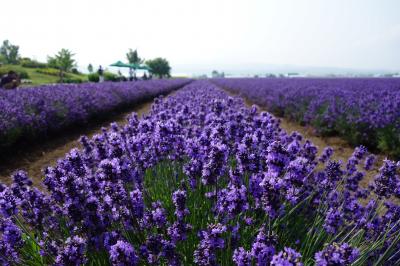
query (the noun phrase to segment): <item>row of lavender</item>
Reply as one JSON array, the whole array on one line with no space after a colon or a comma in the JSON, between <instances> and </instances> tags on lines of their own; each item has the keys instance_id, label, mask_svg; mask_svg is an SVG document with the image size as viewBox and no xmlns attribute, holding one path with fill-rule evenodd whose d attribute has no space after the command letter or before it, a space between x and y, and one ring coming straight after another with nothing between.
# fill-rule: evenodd
<instances>
[{"instance_id":1,"label":"row of lavender","mask_svg":"<svg viewBox=\"0 0 400 266\"><path fill-rule=\"evenodd\" d=\"M26 88L15 90L0 90L0 147L10 146L22 139L30 139L51 132L59 130L73 124L85 122L91 117L105 113L127 104L137 103L142 101L151 99L160 94L169 92L186 84L190 80L175 79L177 80L154 80L146 82L106 83L95 84L91 83L76 85L55 85L30 88Z\"/></svg>"},{"instance_id":2,"label":"row of lavender","mask_svg":"<svg viewBox=\"0 0 400 266\"><path fill-rule=\"evenodd\" d=\"M381 78L376 79L266 79L222 79L214 81L219 85L241 94L279 116L284 116L304 124L312 125L320 134L328 135L337 134L342 136L354 145L365 145L369 147L400 158L400 79Z\"/></svg>"},{"instance_id":3,"label":"row of lavender","mask_svg":"<svg viewBox=\"0 0 400 266\"><path fill-rule=\"evenodd\" d=\"M280 128L279 121L266 112L258 113L256 108L247 109L241 99L231 97L210 83L199 81L188 85L169 98L156 100L149 115L140 120L134 113L128 119L128 123L123 128L113 123L110 128L91 138L81 137L82 150L73 149L53 167L44 170L44 183L49 193L44 193L35 188L24 172L18 172L13 176L14 182L11 186L0 186L0 264L44 265L261 265L400 265L400 207L386 199L400 196L399 162L384 161L379 173L368 188L359 187L359 183L367 172L375 168L374 157L362 147L357 148L345 164L331 160L333 150L327 147L318 155L318 148L297 133L288 134Z\"/></svg>"}]
</instances>

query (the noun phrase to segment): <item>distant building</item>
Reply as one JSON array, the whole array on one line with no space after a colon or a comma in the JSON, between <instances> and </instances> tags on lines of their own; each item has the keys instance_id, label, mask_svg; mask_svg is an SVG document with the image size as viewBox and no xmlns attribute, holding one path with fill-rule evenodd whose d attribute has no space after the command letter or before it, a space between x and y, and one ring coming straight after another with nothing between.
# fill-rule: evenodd
<instances>
[{"instance_id":1,"label":"distant building","mask_svg":"<svg viewBox=\"0 0 400 266\"><path fill-rule=\"evenodd\" d=\"M286 77L291 78L295 78L300 77L300 74L295 72L290 72L286 74Z\"/></svg>"}]
</instances>

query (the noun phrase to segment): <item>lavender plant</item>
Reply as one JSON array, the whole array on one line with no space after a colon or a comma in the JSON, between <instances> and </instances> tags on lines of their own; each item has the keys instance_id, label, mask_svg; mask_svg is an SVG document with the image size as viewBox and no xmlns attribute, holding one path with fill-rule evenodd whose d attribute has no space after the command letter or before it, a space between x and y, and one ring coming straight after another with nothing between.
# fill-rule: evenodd
<instances>
[{"instance_id":1,"label":"lavender plant","mask_svg":"<svg viewBox=\"0 0 400 266\"><path fill-rule=\"evenodd\" d=\"M64 128L71 125L82 123L95 116L102 115L128 104L133 104L152 99L161 94L169 92L182 86L191 81L187 79L175 79L173 80L159 80L131 82L109 83L88 83L76 85L67 85L63 84L42 86L31 88L23 88L16 90L0 90L0 149L9 147L23 139L27 140L39 137Z\"/></svg>"},{"instance_id":2,"label":"lavender plant","mask_svg":"<svg viewBox=\"0 0 400 266\"><path fill-rule=\"evenodd\" d=\"M272 78L264 78L250 79L242 78L240 79L214 79L213 81L218 85L241 95L266 108L274 114L288 118L301 124L312 125L320 135L338 135L348 140L351 144L368 146L369 148L383 152L399 159L400 157L400 79L394 78L338 78L332 79L298 78L292 79Z\"/></svg>"},{"instance_id":3,"label":"lavender plant","mask_svg":"<svg viewBox=\"0 0 400 266\"><path fill-rule=\"evenodd\" d=\"M372 157L364 147L357 148L346 164L332 160L332 149L326 149L318 155L318 148L295 132L290 134L280 128L278 119L265 112L258 113L256 108L246 108L242 99L231 97L207 81L197 81L186 86L171 97L156 99L149 114L140 119L134 114L128 117L126 126L121 127L113 123L110 128L91 138L81 138L83 149L73 149L55 165L45 169L43 183L47 191L35 189L24 171L13 174L14 183L10 186L0 185L0 260L3 265L261 265L398 265L400 261L400 206L390 200L400 196L399 162L385 161L378 174L367 188L360 187L360 181L373 166Z\"/></svg>"}]
</instances>

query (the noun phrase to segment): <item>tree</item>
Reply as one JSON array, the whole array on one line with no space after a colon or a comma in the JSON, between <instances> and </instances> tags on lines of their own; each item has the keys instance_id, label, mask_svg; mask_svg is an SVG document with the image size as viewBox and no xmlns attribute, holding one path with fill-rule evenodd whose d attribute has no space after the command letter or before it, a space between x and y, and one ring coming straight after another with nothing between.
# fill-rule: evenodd
<instances>
[{"instance_id":1,"label":"tree","mask_svg":"<svg viewBox=\"0 0 400 266\"><path fill-rule=\"evenodd\" d=\"M10 64L17 64L19 59L19 46L15 45L13 45L8 41L10 40L5 40L4 39L3 44L0 48L0 54L3 58L4 62Z\"/></svg>"},{"instance_id":2,"label":"tree","mask_svg":"<svg viewBox=\"0 0 400 266\"><path fill-rule=\"evenodd\" d=\"M168 61L166 59L162 58L158 57L160 58L154 58L156 59L146 61L146 65L150 68L150 72L155 75L159 76L159 78L163 78L165 76L169 77L171 68Z\"/></svg>"},{"instance_id":3,"label":"tree","mask_svg":"<svg viewBox=\"0 0 400 266\"><path fill-rule=\"evenodd\" d=\"M1 53L0 56L0 64L6 63L6 59Z\"/></svg>"},{"instance_id":4,"label":"tree","mask_svg":"<svg viewBox=\"0 0 400 266\"><path fill-rule=\"evenodd\" d=\"M143 63L144 61L144 59L140 58L138 55L137 49L134 50L134 51L131 49L129 49L129 51L126 55L127 59L130 64L135 64L139 65Z\"/></svg>"},{"instance_id":5,"label":"tree","mask_svg":"<svg viewBox=\"0 0 400 266\"><path fill-rule=\"evenodd\" d=\"M89 73L93 73L93 68L92 64L89 64L87 68L89 72Z\"/></svg>"},{"instance_id":6,"label":"tree","mask_svg":"<svg viewBox=\"0 0 400 266\"><path fill-rule=\"evenodd\" d=\"M76 62L73 58L74 55L70 50L62 48L54 57L48 57L48 64L49 66L54 67L60 70L60 81L63 82L64 80L64 73L70 71L71 71L72 68L76 66Z\"/></svg>"},{"instance_id":7,"label":"tree","mask_svg":"<svg viewBox=\"0 0 400 266\"><path fill-rule=\"evenodd\" d=\"M58 68L58 66L57 61L55 57L48 56L47 59L47 63L48 67L53 68L59 69Z\"/></svg>"}]
</instances>

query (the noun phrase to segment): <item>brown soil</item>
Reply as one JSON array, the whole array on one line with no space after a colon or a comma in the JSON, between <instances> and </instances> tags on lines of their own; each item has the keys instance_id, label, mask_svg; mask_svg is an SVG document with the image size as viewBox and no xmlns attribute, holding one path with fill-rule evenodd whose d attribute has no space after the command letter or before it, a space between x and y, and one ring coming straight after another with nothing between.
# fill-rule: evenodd
<instances>
[{"instance_id":1,"label":"brown soil","mask_svg":"<svg viewBox=\"0 0 400 266\"><path fill-rule=\"evenodd\" d=\"M152 103L152 100L141 104L135 104L134 106L126 108L123 112L116 113L115 115L110 115L100 121L92 121L80 127L70 129L55 136L50 137L44 141L41 141L19 149L0 162L0 181L9 184L11 181L11 174L17 170L23 170L27 172L32 179L34 184L35 185L40 187L42 178L42 169L48 166L53 165L70 150L75 147L81 147L78 141L79 137L83 135L92 136L95 134L100 132L102 127L108 127L111 122L116 122L119 124L124 124L126 120L126 116L135 111L140 117L149 111Z\"/></svg>"}]
</instances>

